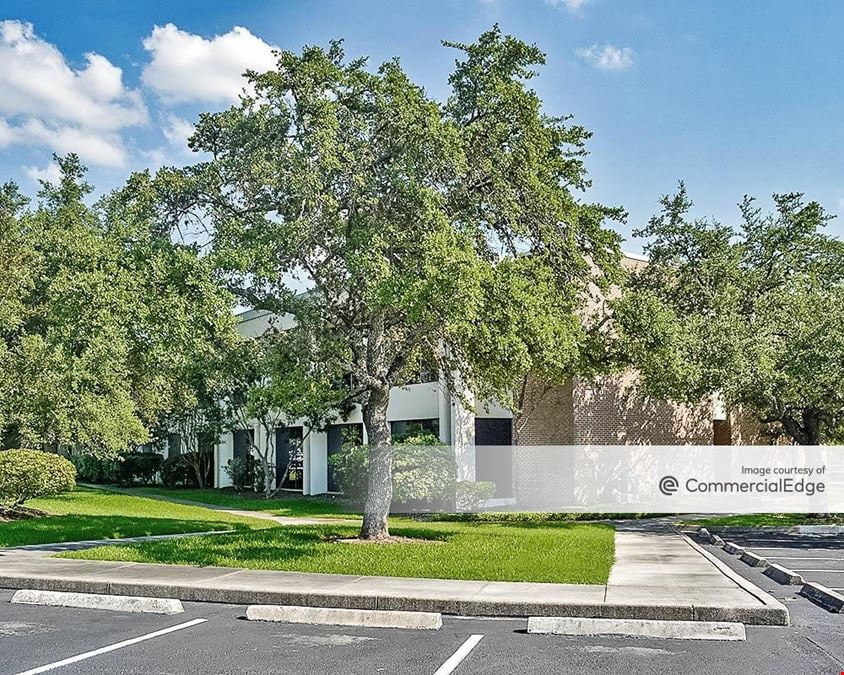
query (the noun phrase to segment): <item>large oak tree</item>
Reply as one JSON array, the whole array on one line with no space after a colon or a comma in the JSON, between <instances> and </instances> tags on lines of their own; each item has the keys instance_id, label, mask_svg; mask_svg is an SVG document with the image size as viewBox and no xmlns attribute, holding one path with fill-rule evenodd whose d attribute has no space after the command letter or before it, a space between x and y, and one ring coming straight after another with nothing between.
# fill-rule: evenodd
<instances>
[{"instance_id":1,"label":"large oak tree","mask_svg":"<svg viewBox=\"0 0 844 675\"><path fill-rule=\"evenodd\" d=\"M654 396L693 403L716 395L729 407L753 414L759 422L789 436L796 443L813 445L836 439L844 424L844 242L822 231L830 217L816 201L805 202L800 194L774 195L775 211L766 214L748 197L740 205L740 219L736 227L707 219L689 219L691 203L682 184L677 194L662 198L663 210L636 234L648 237L649 264L632 278L631 286L615 307L615 317L627 355L641 371L646 390Z\"/></svg>"},{"instance_id":2,"label":"large oak tree","mask_svg":"<svg viewBox=\"0 0 844 675\"><path fill-rule=\"evenodd\" d=\"M566 119L545 114L539 96L527 85L545 58L539 48L502 34L496 26L472 44L443 43L457 54L447 102L433 100L393 59L372 70L364 59L347 60L339 43L278 54L277 70L248 74L248 87L239 104L224 112L203 115L189 144L211 158L186 170L159 173L163 198L175 222L189 213L207 218L214 228L214 254L232 289L249 305L294 318L289 340L306 347L312 366L333 374L333 381L351 383L345 400L360 403L371 452L362 538L386 538L391 491L391 434L387 416L391 388L411 382L421 362L435 364L452 390L512 403L513 384L532 372L559 380L581 371L588 336L579 314L591 281L605 285L618 274L618 239L603 223L622 216L621 210L584 202L575 195L588 186L583 160L589 132Z\"/></svg>"}]
</instances>

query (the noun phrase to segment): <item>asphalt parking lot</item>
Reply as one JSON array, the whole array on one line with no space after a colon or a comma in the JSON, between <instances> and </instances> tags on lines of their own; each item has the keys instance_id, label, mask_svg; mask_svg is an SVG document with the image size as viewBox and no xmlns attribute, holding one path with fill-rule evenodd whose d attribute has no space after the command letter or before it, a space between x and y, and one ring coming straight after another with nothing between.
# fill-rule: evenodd
<instances>
[{"instance_id":1,"label":"asphalt parking lot","mask_svg":"<svg viewBox=\"0 0 844 675\"><path fill-rule=\"evenodd\" d=\"M844 535L821 535L790 533L755 532L747 534L732 534L724 535L725 540L733 542L765 558L771 563L779 564L801 575L805 581L817 582L840 593L844 593Z\"/></svg>"},{"instance_id":2,"label":"asphalt parking lot","mask_svg":"<svg viewBox=\"0 0 844 675\"><path fill-rule=\"evenodd\" d=\"M840 615L829 614L800 598L790 603L794 627L747 627L748 641L727 643L631 638L581 638L525 634L525 619L488 620L446 617L440 631L415 631L308 626L244 621L245 606L186 602L184 615L166 616L10 604L11 591L0 591L0 674L45 672L72 673L400 673L427 674L534 673L737 673L840 673L844 665L844 632Z\"/></svg>"}]
</instances>

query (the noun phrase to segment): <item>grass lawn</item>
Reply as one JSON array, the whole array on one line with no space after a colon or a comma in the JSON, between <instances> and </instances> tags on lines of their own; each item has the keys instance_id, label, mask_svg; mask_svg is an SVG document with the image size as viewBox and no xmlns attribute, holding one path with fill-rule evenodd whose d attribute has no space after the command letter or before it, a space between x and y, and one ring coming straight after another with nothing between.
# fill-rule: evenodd
<instances>
[{"instance_id":1,"label":"grass lawn","mask_svg":"<svg viewBox=\"0 0 844 675\"><path fill-rule=\"evenodd\" d=\"M217 489L183 489L154 487L134 488L138 495L150 494L216 505L234 509L260 511L282 516L311 517L353 517L344 503L335 500L312 497L294 496L266 499L259 495L240 496L234 493Z\"/></svg>"},{"instance_id":2,"label":"grass lawn","mask_svg":"<svg viewBox=\"0 0 844 675\"><path fill-rule=\"evenodd\" d=\"M687 524L706 526L737 526L741 527L786 526L819 524L823 525L844 524L844 514L830 514L823 518L811 517L807 514L793 513L781 513L779 514L744 514L728 516L720 516L691 521Z\"/></svg>"},{"instance_id":3,"label":"grass lawn","mask_svg":"<svg viewBox=\"0 0 844 675\"><path fill-rule=\"evenodd\" d=\"M29 500L25 505L53 514L47 517L5 522L0 522L0 547L97 539L232 529L264 528L273 526L273 522L233 516L199 507L176 504L140 497L82 488L49 498Z\"/></svg>"},{"instance_id":4,"label":"grass lawn","mask_svg":"<svg viewBox=\"0 0 844 675\"><path fill-rule=\"evenodd\" d=\"M327 525L287 527L207 538L188 538L128 545L114 545L61 554L61 557L158 563L209 565L246 568L363 575L591 584L605 584L614 560L614 529L609 525L564 523L548 524L515 523L479 524L434 522L422 523L393 517L390 529L392 535L422 539L426 541L383 544L340 543L329 540L334 537L355 537L359 531L356 527Z\"/></svg>"}]
</instances>

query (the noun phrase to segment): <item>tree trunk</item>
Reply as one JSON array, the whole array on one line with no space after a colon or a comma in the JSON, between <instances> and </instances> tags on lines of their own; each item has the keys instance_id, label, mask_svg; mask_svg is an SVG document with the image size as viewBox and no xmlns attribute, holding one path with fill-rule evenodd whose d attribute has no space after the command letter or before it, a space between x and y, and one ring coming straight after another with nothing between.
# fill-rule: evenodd
<instances>
[{"instance_id":1,"label":"tree trunk","mask_svg":"<svg viewBox=\"0 0 844 675\"><path fill-rule=\"evenodd\" d=\"M197 463L193 465L194 470L197 481L197 488L205 488L204 479L204 475L203 468L199 460Z\"/></svg>"},{"instance_id":2,"label":"tree trunk","mask_svg":"<svg viewBox=\"0 0 844 675\"><path fill-rule=\"evenodd\" d=\"M392 499L392 438L387 416L387 409L389 401L389 392L386 388L371 391L363 407L363 420L368 436L369 456L367 496L365 501L363 522L360 535L360 539L381 539L389 537L388 522L389 509Z\"/></svg>"},{"instance_id":3,"label":"tree trunk","mask_svg":"<svg viewBox=\"0 0 844 675\"><path fill-rule=\"evenodd\" d=\"M786 432L793 440L798 445L820 445L820 417L815 409L805 409L801 411L800 420L795 416L789 415L785 415L779 420L782 424Z\"/></svg>"},{"instance_id":4,"label":"tree trunk","mask_svg":"<svg viewBox=\"0 0 844 675\"><path fill-rule=\"evenodd\" d=\"M806 441L806 445L820 445L820 420L816 411L808 409L803 411L803 422Z\"/></svg>"},{"instance_id":5,"label":"tree trunk","mask_svg":"<svg viewBox=\"0 0 844 675\"><path fill-rule=\"evenodd\" d=\"M264 475L264 493L266 498L269 498L273 489L273 476L270 470L270 464L266 456L260 454L259 457Z\"/></svg>"}]
</instances>

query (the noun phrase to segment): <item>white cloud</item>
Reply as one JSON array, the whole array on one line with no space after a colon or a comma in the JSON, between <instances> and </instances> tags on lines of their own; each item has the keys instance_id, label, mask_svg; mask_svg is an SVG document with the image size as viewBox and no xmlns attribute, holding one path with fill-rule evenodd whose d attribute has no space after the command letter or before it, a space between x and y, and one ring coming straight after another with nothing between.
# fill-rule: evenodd
<instances>
[{"instance_id":1,"label":"white cloud","mask_svg":"<svg viewBox=\"0 0 844 675\"><path fill-rule=\"evenodd\" d=\"M0 147L11 144L46 146L50 151L60 154L77 153L84 163L113 167L123 167L126 163L127 155L120 137L115 134L65 125L48 125L39 119L28 118L18 125L10 125L0 119Z\"/></svg>"},{"instance_id":2,"label":"white cloud","mask_svg":"<svg viewBox=\"0 0 844 675\"><path fill-rule=\"evenodd\" d=\"M126 164L127 154L119 136L94 130L70 126L49 126L37 119L28 119L21 126L11 128L15 134L15 141L21 143L35 143L45 145L58 154L77 153L83 162L110 167L121 167Z\"/></svg>"},{"instance_id":3,"label":"white cloud","mask_svg":"<svg viewBox=\"0 0 844 675\"><path fill-rule=\"evenodd\" d=\"M610 44L606 44L602 46L595 44L588 48L579 49L575 50L575 54L589 65L599 70L612 71L618 71L627 70L633 67L634 63L634 53L632 49L628 47L620 48Z\"/></svg>"},{"instance_id":4,"label":"white cloud","mask_svg":"<svg viewBox=\"0 0 844 675\"><path fill-rule=\"evenodd\" d=\"M551 6L557 8L564 8L571 12L576 13L592 0L546 0L546 3Z\"/></svg>"},{"instance_id":5,"label":"white cloud","mask_svg":"<svg viewBox=\"0 0 844 675\"><path fill-rule=\"evenodd\" d=\"M151 34L143 42L144 48L152 54L151 60L143 69L142 82L168 103L196 102L211 103L230 103L236 101L244 86L243 73L249 69L264 71L274 69L276 62L271 46L245 28L237 26L227 33L208 39L181 30L169 22L166 26L155 26Z\"/></svg>"},{"instance_id":6,"label":"white cloud","mask_svg":"<svg viewBox=\"0 0 844 675\"><path fill-rule=\"evenodd\" d=\"M25 174L34 182L44 181L53 184L58 184L61 178L61 170L55 162L52 162L43 168L39 168L32 166L28 166L24 167Z\"/></svg>"},{"instance_id":7,"label":"white cloud","mask_svg":"<svg viewBox=\"0 0 844 675\"><path fill-rule=\"evenodd\" d=\"M69 66L61 52L54 46L36 35L32 24L13 20L0 21L0 111L2 115L35 117L54 122L75 124L86 127L113 131L129 126L143 124L147 121L147 112L138 92L127 89L122 82L122 71L103 56L92 53L85 54L86 66L77 71Z\"/></svg>"},{"instance_id":8,"label":"white cloud","mask_svg":"<svg viewBox=\"0 0 844 675\"><path fill-rule=\"evenodd\" d=\"M189 138L194 133L194 125L188 121L174 114L166 114L162 120L162 132L169 143L176 149L184 151L189 150L187 143Z\"/></svg>"},{"instance_id":9,"label":"white cloud","mask_svg":"<svg viewBox=\"0 0 844 675\"><path fill-rule=\"evenodd\" d=\"M12 143L14 139L14 134L12 130L6 122L0 117L0 148L1 148Z\"/></svg>"},{"instance_id":10,"label":"white cloud","mask_svg":"<svg viewBox=\"0 0 844 675\"><path fill-rule=\"evenodd\" d=\"M0 146L18 145L41 146L60 154L77 153L84 162L97 165L120 167L126 165L127 155L120 132L128 127L146 124L148 120L147 109L138 91L128 89L123 83L122 70L103 56L92 53L85 54L85 66L79 70L71 67L58 49L38 36L32 24L14 20L0 20ZM26 170L31 177L36 174L30 172L47 170L30 167Z\"/></svg>"}]
</instances>

